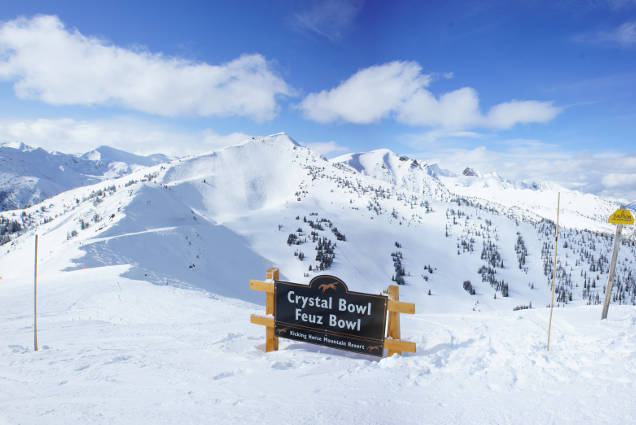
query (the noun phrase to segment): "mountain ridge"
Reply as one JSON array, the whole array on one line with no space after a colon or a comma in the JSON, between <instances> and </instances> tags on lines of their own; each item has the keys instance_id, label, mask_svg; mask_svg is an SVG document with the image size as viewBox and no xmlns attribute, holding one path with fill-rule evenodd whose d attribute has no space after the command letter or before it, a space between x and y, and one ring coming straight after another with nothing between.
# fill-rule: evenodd
<instances>
[{"instance_id":1,"label":"mountain ridge","mask_svg":"<svg viewBox=\"0 0 636 425\"><path fill-rule=\"evenodd\" d=\"M164 155L139 156L114 148L103 146L81 155L68 154L56 151L50 152L38 147L29 146L23 143L3 143L0 147L0 210L20 209L39 202L66 190L95 183L101 180L118 177L129 173L140 166L148 166L168 160Z\"/></svg>"},{"instance_id":2,"label":"mountain ridge","mask_svg":"<svg viewBox=\"0 0 636 425\"><path fill-rule=\"evenodd\" d=\"M29 237L36 231L57 248L50 252L70 270L127 264L126 276L161 284L201 288L213 293L255 301L242 284L266 265L278 265L284 278L301 282L323 272L334 273L364 291L379 292L391 281L403 283L405 295L432 311L514 308L523 305L544 305L549 301L555 223L521 206L514 208L492 201L451 192L421 164L380 151L380 164L367 161L368 169L377 171L377 177L361 173L341 161L327 161L315 152L294 143L287 136L278 134L212 152L137 169L128 175L64 192L26 209L0 213L3 242L0 269L8 269L13 257L27 249ZM608 269L608 254L611 247L611 228L584 213L582 217L594 227L583 229L561 225L559 251L571 260L559 260L557 276L557 301L561 304L597 303ZM636 303L636 274L630 255L636 254L636 245L628 239L619 258L616 292L618 303ZM385 155L401 180L388 172ZM474 290L474 295L463 290L466 280Z\"/></svg>"}]
</instances>

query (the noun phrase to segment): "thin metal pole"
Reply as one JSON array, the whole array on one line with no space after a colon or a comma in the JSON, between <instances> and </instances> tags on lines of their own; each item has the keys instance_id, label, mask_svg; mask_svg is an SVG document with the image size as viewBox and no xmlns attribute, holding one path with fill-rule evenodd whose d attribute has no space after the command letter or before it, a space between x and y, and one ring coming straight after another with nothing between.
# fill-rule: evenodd
<instances>
[{"instance_id":1,"label":"thin metal pole","mask_svg":"<svg viewBox=\"0 0 636 425\"><path fill-rule=\"evenodd\" d=\"M548 352L550 347L551 325L553 310L554 301L555 285L556 274L557 266L557 250L558 244L559 222L560 200L560 193L559 191L557 201L557 215L556 222L555 241L554 262L552 282L552 290L550 310L548 332L547 347Z\"/></svg>"},{"instance_id":2,"label":"thin metal pole","mask_svg":"<svg viewBox=\"0 0 636 425\"><path fill-rule=\"evenodd\" d=\"M617 224L616 232L613 250L610 267L607 285L606 287L605 296L604 306L603 307L601 321L607 318L608 311L611 298L611 294L613 285L613 281L618 252L620 244L621 235L623 224Z\"/></svg>"},{"instance_id":3,"label":"thin metal pole","mask_svg":"<svg viewBox=\"0 0 636 425\"><path fill-rule=\"evenodd\" d=\"M38 246L38 236L36 233L35 238L35 249L34 272L34 351L38 351L37 327L37 268Z\"/></svg>"}]
</instances>

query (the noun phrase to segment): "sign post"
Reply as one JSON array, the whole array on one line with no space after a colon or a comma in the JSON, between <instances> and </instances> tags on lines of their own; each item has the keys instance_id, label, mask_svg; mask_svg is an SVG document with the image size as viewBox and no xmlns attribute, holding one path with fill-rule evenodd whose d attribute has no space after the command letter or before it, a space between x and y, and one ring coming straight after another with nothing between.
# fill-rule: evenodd
<instances>
[{"instance_id":1,"label":"sign post","mask_svg":"<svg viewBox=\"0 0 636 425\"><path fill-rule=\"evenodd\" d=\"M557 252L558 242L559 222L560 200L560 192L558 192L557 203L556 228L555 226L555 241L554 260L552 282L551 300L550 309L549 322L547 344L547 350L548 352L550 347L551 325L553 311L555 288L555 283L557 267Z\"/></svg>"},{"instance_id":2,"label":"sign post","mask_svg":"<svg viewBox=\"0 0 636 425\"><path fill-rule=\"evenodd\" d=\"M383 357L385 347L390 355L404 351L415 352L416 343L400 340L399 313L415 313L415 304L399 302L398 287L393 285L388 290L389 296L362 293L350 291L345 283L335 276L325 275L316 276L306 285L278 280L278 274L271 283L270 268L267 281L250 280L250 289L263 290L267 295L266 313L275 315L273 317L252 315L250 322L266 326L266 352L278 350L278 337L316 344L349 351ZM389 325L387 330L387 312Z\"/></svg>"},{"instance_id":3,"label":"sign post","mask_svg":"<svg viewBox=\"0 0 636 425\"><path fill-rule=\"evenodd\" d=\"M607 318L609 306L611 299L611 295L615 270L623 225L634 225L634 219L629 210L624 208L620 208L610 216L608 221L617 225L613 250L607 284L605 292L605 299L603 307L601 321Z\"/></svg>"}]
</instances>

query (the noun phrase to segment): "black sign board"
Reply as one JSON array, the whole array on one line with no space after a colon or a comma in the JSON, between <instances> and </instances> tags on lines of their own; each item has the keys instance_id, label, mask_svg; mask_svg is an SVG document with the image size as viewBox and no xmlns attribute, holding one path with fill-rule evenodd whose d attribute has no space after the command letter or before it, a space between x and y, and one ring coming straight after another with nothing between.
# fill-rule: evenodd
<instances>
[{"instance_id":1,"label":"black sign board","mask_svg":"<svg viewBox=\"0 0 636 425\"><path fill-rule=\"evenodd\" d=\"M387 297L349 291L345 283L334 276L321 275L313 278L308 285L279 281L275 281L275 332L277 336L361 353L382 356L384 347L384 335L386 320Z\"/></svg>"}]
</instances>

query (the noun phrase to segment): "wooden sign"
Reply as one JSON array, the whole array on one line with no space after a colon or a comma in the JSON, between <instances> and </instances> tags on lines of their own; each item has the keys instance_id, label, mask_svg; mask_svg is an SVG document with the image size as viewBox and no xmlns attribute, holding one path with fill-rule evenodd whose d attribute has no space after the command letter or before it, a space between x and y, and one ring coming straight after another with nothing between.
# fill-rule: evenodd
<instances>
[{"instance_id":1,"label":"wooden sign","mask_svg":"<svg viewBox=\"0 0 636 425\"><path fill-rule=\"evenodd\" d=\"M634 218L628 209L620 208L614 212L609 218L609 223L628 225L634 225Z\"/></svg>"},{"instance_id":2,"label":"wooden sign","mask_svg":"<svg viewBox=\"0 0 636 425\"><path fill-rule=\"evenodd\" d=\"M399 289L397 285L390 285L387 290L388 296L361 293L349 291L346 284L337 277L325 275L317 276L307 285L289 282L279 281L279 268L271 267L267 272L265 281L250 280L250 288L266 292L266 314L271 316L251 315L251 323L266 326L266 337L265 352L278 350L279 337L332 347L340 349L379 356L383 356L386 348L389 355L400 354L405 351L415 353L417 345L413 342L401 340L399 313L415 314L415 307L413 303L399 301Z\"/></svg>"},{"instance_id":3,"label":"wooden sign","mask_svg":"<svg viewBox=\"0 0 636 425\"><path fill-rule=\"evenodd\" d=\"M384 348L384 333L386 321L387 296L375 295L349 291L345 283L336 277L327 275L321 275L313 278L308 285L279 281L275 281L275 335L281 337L367 354L382 356Z\"/></svg>"}]
</instances>

